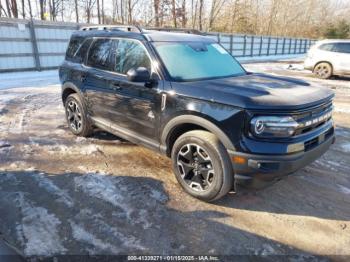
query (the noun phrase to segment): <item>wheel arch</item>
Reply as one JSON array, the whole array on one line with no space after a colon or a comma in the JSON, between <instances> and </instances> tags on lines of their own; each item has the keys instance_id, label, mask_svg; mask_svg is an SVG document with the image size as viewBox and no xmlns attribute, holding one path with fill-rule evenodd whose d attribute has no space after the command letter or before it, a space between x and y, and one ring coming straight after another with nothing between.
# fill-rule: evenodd
<instances>
[{"instance_id":1,"label":"wheel arch","mask_svg":"<svg viewBox=\"0 0 350 262\"><path fill-rule=\"evenodd\" d=\"M226 149L235 150L233 145L231 141L227 135L215 124L209 120L199 116L191 115L182 115L174 118L169 121L164 127L161 134L161 143L160 147L161 151L165 153L168 156L170 156L172 148L177 138L186 132L194 130L205 130L210 132L217 136Z\"/></svg>"},{"instance_id":2,"label":"wheel arch","mask_svg":"<svg viewBox=\"0 0 350 262\"><path fill-rule=\"evenodd\" d=\"M71 82L67 82L62 85L62 94L61 96L63 104L64 104L67 98L70 94L77 93L82 101L83 101L81 92L78 87Z\"/></svg>"}]
</instances>

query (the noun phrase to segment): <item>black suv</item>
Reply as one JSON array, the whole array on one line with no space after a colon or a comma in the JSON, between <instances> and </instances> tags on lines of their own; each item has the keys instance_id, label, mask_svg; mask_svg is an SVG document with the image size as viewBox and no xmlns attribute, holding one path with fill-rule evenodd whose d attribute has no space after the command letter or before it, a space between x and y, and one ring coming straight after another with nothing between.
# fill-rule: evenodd
<instances>
[{"instance_id":1,"label":"black suv","mask_svg":"<svg viewBox=\"0 0 350 262\"><path fill-rule=\"evenodd\" d=\"M140 29L126 26L120 27L85 28L72 34L65 60L59 70L59 74L62 85L62 97L70 130L76 135L89 136L95 127L105 130L127 140L143 145L165 154L172 159L174 173L181 186L191 195L206 201L211 201L222 197L237 184L259 187L276 180L301 168L325 153L335 139L332 115L332 100L334 95L331 90L311 86L307 83L293 79L246 72L238 62L219 44L213 38L194 34Z\"/></svg>"}]
</instances>

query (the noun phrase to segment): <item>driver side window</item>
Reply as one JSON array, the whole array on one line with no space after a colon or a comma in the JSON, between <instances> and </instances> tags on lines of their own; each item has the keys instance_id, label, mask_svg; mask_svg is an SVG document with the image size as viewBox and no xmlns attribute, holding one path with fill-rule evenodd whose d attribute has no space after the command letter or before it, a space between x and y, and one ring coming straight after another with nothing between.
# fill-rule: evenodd
<instances>
[{"instance_id":1,"label":"driver side window","mask_svg":"<svg viewBox=\"0 0 350 262\"><path fill-rule=\"evenodd\" d=\"M115 62L114 71L121 74L126 74L130 68L146 67L151 73L151 62L144 47L139 42L131 40L125 39L115 40Z\"/></svg>"}]
</instances>

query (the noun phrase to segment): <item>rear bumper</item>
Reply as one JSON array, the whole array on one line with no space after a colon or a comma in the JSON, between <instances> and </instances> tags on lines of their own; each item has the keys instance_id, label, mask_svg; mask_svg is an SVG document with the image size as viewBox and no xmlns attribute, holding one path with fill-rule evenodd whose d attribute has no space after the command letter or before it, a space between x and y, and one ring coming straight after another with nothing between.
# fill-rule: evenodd
<instances>
[{"instance_id":1,"label":"rear bumper","mask_svg":"<svg viewBox=\"0 0 350 262\"><path fill-rule=\"evenodd\" d=\"M332 135L312 149L306 152L301 152L292 154L280 155L272 155L250 154L238 152L229 152L232 159L238 156L246 160L239 164L234 162L233 161L234 174L236 183L246 186L246 187L259 188L263 187L280 179L284 176L290 174L314 161L322 155L329 149L330 145L334 143L335 139L334 133Z\"/></svg>"}]
</instances>

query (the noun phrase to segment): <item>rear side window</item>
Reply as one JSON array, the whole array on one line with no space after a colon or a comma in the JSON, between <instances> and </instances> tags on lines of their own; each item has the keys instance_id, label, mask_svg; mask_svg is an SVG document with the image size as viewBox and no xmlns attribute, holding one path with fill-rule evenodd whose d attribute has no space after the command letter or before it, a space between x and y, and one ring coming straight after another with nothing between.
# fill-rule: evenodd
<instances>
[{"instance_id":1,"label":"rear side window","mask_svg":"<svg viewBox=\"0 0 350 262\"><path fill-rule=\"evenodd\" d=\"M125 39L118 40L114 40L116 46L114 71L122 74L126 74L130 68L146 67L151 73L151 62L146 50L144 46L140 43L136 41Z\"/></svg>"},{"instance_id":2,"label":"rear side window","mask_svg":"<svg viewBox=\"0 0 350 262\"><path fill-rule=\"evenodd\" d=\"M97 39L91 45L88 57L87 65L93 67L106 70L110 70L112 68L111 64L111 60L110 56L112 44L112 40L108 39Z\"/></svg>"},{"instance_id":3,"label":"rear side window","mask_svg":"<svg viewBox=\"0 0 350 262\"><path fill-rule=\"evenodd\" d=\"M350 53L350 43L335 43L333 49L334 52L349 53Z\"/></svg>"},{"instance_id":4,"label":"rear side window","mask_svg":"<svg viewBox=\"0 0 350 262\"><path fill-rule=\"evenodd\" d=\"M83 42L84 39L80 37L74 37L76 38L71 38L71 39L68 46L66 54L66 59L72 61L76 52L79 48Z\"/></svg>"}]
</instances>

